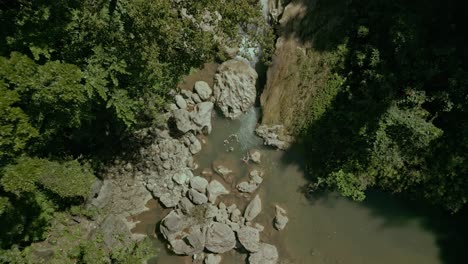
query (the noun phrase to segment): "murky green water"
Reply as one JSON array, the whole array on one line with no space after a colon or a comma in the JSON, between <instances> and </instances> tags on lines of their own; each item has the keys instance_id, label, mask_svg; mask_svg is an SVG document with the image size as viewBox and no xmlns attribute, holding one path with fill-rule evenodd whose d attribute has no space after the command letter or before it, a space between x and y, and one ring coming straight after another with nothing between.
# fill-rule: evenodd
<instances>
[{"instance_id":1,"label":"murky green water","mask_svg":"<svg viewBox=\"0 0 468 264\"><path fill-rule=\"evenodd\" d=\"M203 150L195 157L200 166L196 174L201 174L203 170L208 178L223 179L209 172L213 165L222 164L234 171L234 177L229 178L226 184L234 187L253 168L259 168L265 171L264 181L259 190L263 205L263 213L255 219L266 228L261 234L261 239L278 247L281 263L354 264L376 264L412 263L437 264L467 263L464 242L466 230L459 230L465 225L461 217L450 217L446 213L430 210L422 205L379 192L369 192L367 200L361 204L342 197L335 193L319 194L309 199L300 191L306 183L302 165L305 157L299 153L278 151L262 147L260 140L253 136L252 129L256 122L256 116L253 112L239 120L233 121L226 120L218 116L214 119L213 134L207 137ZM150 206L153 210L137 218L143 222L138 226L139 232L153 233L154 223L164 216L165 212L155 203ZM275 204L279 204L287 210L290 220L284 231L276 231L272 226ZM156 246L163 248L153 263L191 263L191 258L173 256L165 250L163 242L157 241ZM241 160L249 148L256 148L262 151L262 161L260 165L247 164ZM232 194L224 198L227 204L234 202L243 207L250 197L244 197L233 188ZM224 255L223 264L245 263L245 256L232 252ZM238 134L239 142L232 141L227 145L223 142L232 134ZM233 147L234 151L228 152L229 147Z\"/></svg>"}]
</instances>

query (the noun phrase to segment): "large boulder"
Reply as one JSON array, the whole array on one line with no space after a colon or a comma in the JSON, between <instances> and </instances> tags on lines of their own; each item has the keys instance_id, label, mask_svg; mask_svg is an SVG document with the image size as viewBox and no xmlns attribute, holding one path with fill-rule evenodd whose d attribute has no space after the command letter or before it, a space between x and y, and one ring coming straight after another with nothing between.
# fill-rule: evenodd
<instances>
[{"instance_id":1,"label":"large boulder","mask_svg":"<svg viewBox=\"0 0 468 264\"><path fill-rule=\"evenodd\" d=\"M218 69L214 82L214 94L217 106L221 109L222 113L227 117L233 119L238 117L254 105L256 96L256 89L255 85L258 75L254 69L247 63L241 60L232 59L223 63Z\"/></svg>"},{"instance_id":2,"label":"large boulder","mask_svg":"<svg viewBox=\"0 0 468 264\"><path fill-rule=\"evenodd\" d=\"M248 259L250 264L276 264L278 260L279 257L278 252L275 246L269 244L263 243L260 246L258 251L254 253L251 253Z\"/></svg>"},{"instance_id":3,"label":"large boulder","mask_svg":"<svg viewBox=\"0 0 468 264\"><path fill-rule=\"evenodd\" d=\"M260 248L260 237L259 230L253 227L248 226L244 226L240 228L240 229L237 233L239 241L246 250L250 252L257 252Z\"/></svg>"},{"instance_id":4,"label":"large boulder","mask_svg":"<svg viewBox=\"0 0 468 264\"><path fill-rule=\"evenodd\" d=\"M248 221L251 221L261 212L262 208L261 200L258 194L254 197L254 198L248 205L246 209L244 214L244 218Z\"/></svg>"},{"instance_id":5,"label":"large boulder","mask_svg":"<svg viewBox=\"0 0 468 264\"><path fill-rule=\"evenodd\" d=\"M206 243L205 245L206 249L214 253L224 253L233 249L236 244L236 240L235 235L232 229L228 225L221 223L213 222L209 227L206 236Z\"/></svg>"},{"instance_id":6,"label":"large boulder","mask_svg":"<svg viewBox=\"0 0 468 264\"><path fill-rule=\"evenodd\" d=\"M212 91L208 84L209 83L207 83L203 81L197 81L194 86L194 89L198 95L201 100L205 101L209 99L212 94Z\"/></svg>"}]
</instances>

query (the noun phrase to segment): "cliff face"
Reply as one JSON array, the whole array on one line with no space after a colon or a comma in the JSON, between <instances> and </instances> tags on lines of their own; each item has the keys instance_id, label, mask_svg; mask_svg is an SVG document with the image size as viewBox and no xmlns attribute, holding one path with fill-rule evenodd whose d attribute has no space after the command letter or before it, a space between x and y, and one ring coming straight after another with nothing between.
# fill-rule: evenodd
<instances>
[{"instance_id":1,"label":"cliff face","mask_svg":"<svg viewBox=\"0 0 468 264\"><path fill-rule=\"evenodd\" d=\"M330 70L327 64L331 52L325 50L317 45L317 38L323 38L323 31L329 32L339 18L335 16L320 16L313 12L316 8L316 1L306 0L294 0L285 6L278 22L278 38L275 53L270 67L267 72L267 81L260 100L263 111L262 124L267 125L283 124L287 134L296 134L310 119L308 110L311 106L318 93L325 89ZM278 9L270 10L271 16L278 13Z\"/></svg>"}]
</instances>

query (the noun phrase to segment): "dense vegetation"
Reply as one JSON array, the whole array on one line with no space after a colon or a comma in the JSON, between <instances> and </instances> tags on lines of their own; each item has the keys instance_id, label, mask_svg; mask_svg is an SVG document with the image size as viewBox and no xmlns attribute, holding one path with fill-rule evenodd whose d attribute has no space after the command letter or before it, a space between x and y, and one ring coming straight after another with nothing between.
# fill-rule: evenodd
<instances>
[{"instance_id":1,"label":"dense vegetation","mask_svg":"<svg viewBox=\"0 0 468 264\"><path fill-rule=\"evenodd\" d=\"M366 188L377 187L394 192L403 192L416 197L423 197L452 211L457 211L468 202L468 86L468 38L464 24L467 5L462 1L402 1L388 0L366 1L357 0L349 1L336 0L332 1L318 1L315 10L304 19L301 35L305 40L313 43L307 54L321 54L322 60L311 65L306 58L302 64L304 72L310 72L320 66L329 72L327 80L317 91L307 119L302 125L301 131L308 149L309 169L318 179L310 188L330 186L357 200L364 200Z\"/></svg>"},{"instance_id":2,"label":"dense vegetation","mask_svg":"<svg viewBox=\"0 0 468 264\"><path fill-rule=\"evenodd\" d=\"M244 0L232 1L205 0L201 1L139 0L83 0L40 0L36 1L18 0L0 2L0 143L0 251L0 263L29 263L31 259L27 246L50 236L50 230L58 225L58 219L67 217L69 211L84 211L80 207L87 198L90 187L96 179L95 172L106 158L111 158L119 150L118 145L135 129L156 124L168 98L168 91L174 88L184 74L208 61L225 59L224 47L237 47L241 41L239 31L247 33L251 42L261 42L266 48L268 31L261 17L257 1ZM135 259L130 262L121 259L144 256L128 251L114 251L110 257L107 252L92 252L100 248L83 241L74 246L69 255L56 261L60 263L108 263L138 263ZM93 254L105 255L93 258ZM79 236L70 238L79 241Z\"/></svg>"}]
</instances>

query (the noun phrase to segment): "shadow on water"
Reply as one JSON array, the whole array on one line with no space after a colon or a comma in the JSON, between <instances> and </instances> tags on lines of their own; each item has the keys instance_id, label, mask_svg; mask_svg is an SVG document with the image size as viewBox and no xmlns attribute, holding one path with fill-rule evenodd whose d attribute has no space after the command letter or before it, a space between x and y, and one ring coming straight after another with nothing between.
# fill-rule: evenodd
<instances>
[{"instance_id":1,"label":"shadow on water","mask_svg":"<svg viewBox=\"0 0 468 264\"><path fill-rule=\"evenodd\" d=\"M371 146L359 133L364 126L369 134L375 133L380 118L399 94L386 86L369 92L355 91L356 100L349 100L347 94L339 93L322 116L314 122L292 147L281 158L283 164L298 164L308 181L314 182L317 177L323 176L338 168L350 159L357 159L362 164L368 164L365 153ZM401 10L419 10L417 12L427 12L421 15L438 14L437 10L456 10L457 1L432 1L434 5L419 1L394 1L381 0L366 4L361 1L336 0L326 1L310 1L304 0L292 2L301 3L310 10L304 17L290 19L279 30L285 38L297 38L303 43L310 43L315 50L324 52L333 51L349 36L349 32L355 32L360 25L367 25L370 29L380 32L389 32L391 24L395 22L396 17ZM414 200L398 195L392 195L376 191L368 191L366 200L359 205L368 208L373 217L383 220L381 229L403 226L416 220L426 230L434 235L439 251L440 262L446 264L468 263L465 241L468 236L468 210L466 206L454 215L429 205L425 201ZM337 202L325 192L315 192L309 197L312 206L319 200L326 200L325 205L333 208ZM360 20L350 21L351 17L360 17ZM379 43L382 47L386 47L387 43ZM349 62L355 58L345 58ZM441 11L442 20L446 19ZM373 21L378 16L379 22ZM360 10L360 6L368 8ZM431 43L443 41L439 39ZM427 25L439 28L441 26ZM306 192L307 188L300 190Z\"/></svg>"}]
</instances>

